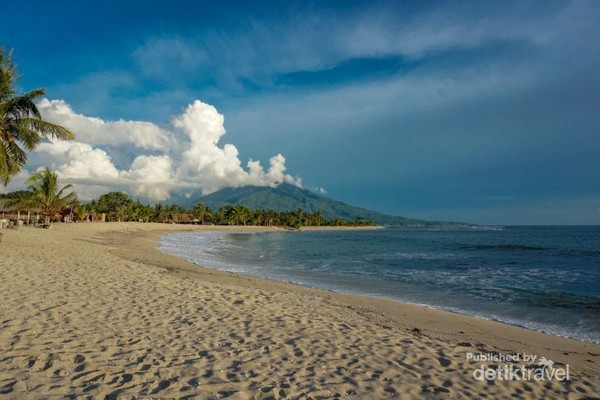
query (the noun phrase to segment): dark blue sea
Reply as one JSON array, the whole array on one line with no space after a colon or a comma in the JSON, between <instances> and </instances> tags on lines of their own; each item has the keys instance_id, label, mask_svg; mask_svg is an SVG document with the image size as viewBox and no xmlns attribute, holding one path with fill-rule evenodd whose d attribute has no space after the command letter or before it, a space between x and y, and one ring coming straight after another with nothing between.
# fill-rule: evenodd
<instances>
[{"instance_id":1,"label":"dark blue sea","mask_svg":"<svg viewBox=\"0 0 600 400\"><path fill-rule=\"evenodd\" d=\"M266 278L287 281L339 292L387 298L490 319L566 337L600 343L600 226L499 226L455 229L423 229L391 228L361 231L327 231L248 233L216 232L171 233L162 237L160 247L163 252L180 256L203 266Z\"/></svg>"}]
</instances>

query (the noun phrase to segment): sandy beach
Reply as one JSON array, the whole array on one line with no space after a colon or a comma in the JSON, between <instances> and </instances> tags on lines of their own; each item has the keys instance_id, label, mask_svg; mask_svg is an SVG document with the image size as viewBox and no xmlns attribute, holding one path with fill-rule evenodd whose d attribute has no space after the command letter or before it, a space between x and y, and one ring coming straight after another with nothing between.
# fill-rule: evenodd
<instances>
[{"instance_id":1,"label":"sandy beach","mask_svg":"<svg viewBox=\"0 0 600 400\"><path fill-rule=\"evenodd\" d=\"M600 397L600 345L545 334L490 321L386 300L344 295L202 268L179 258L160 253L156 248L161 232L189 229L243 229L238 227L188 227L176 225L126 223L79 223L55 226L49 230L25 227L15 230L2 230L0 277L0 398L12 399L77 398L167 398L230 399L421 398L517 398L576 399ZM475 379L472 373L484 363L468 359L468 354L498 354L526 354L552 359L555 368L568 367L570 380L516 381ZM277 228L245 228L255 230L268 230Z\"/></svg>"}]
</instances>

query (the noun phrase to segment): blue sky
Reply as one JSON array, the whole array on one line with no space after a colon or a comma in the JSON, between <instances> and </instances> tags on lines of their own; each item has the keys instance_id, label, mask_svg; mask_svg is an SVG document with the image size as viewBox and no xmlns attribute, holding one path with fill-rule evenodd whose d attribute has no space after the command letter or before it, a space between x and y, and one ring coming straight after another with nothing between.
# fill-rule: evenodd
<instances>
[{"instance_id":1,"label":"blue sky","mask_svg":"<svg viewBox=\"0 0 600 400\"><path fill-rule=\"evenodd\" d=\"M183 192L189 199L199 194L222 186L220 171L197 163L203 143L218 140L218 148L208 149L237 184L259 181L265 184L282 179L311 188L325 188L329 196L353 204L410 217L494 224L600 224L600 32L600 3L592 1L444 2L359 1L321 2L151 2L76 1L32 2L11 5L11 12L0 17L0 45L14 49L22 90L45 86L51 104L43 109L51 121L71 112L81 147L47 147L31 155L30 171L46 163L62 171L64 179L91 196L106 189L127 189L126 182L148 179L154 191L144 186L132 194L143 198L176 201ZM100 139L88 129L99 118L110 138ZM112 171L101 184L93 180L99 168ZM265 167L249 173L248 159L261 161ZM153 140L144 147L134 141L143 136ZM223 115L226 134L214 119ZM268 162L277 153L286 159Z\"/></svg>"}]
</instances>

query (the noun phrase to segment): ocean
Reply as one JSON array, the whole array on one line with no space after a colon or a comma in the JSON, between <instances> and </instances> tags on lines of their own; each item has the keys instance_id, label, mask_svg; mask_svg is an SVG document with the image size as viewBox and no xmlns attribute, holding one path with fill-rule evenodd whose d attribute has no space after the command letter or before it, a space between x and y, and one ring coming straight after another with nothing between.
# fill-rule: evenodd
<instances>
[{"instance_id":1,"label":"ocean","mask_svg":"<svg viewBox=\"0 0 600 400\"><path fill-rule=\"evenodd\" d=\"M337 292L386 298L489 319L553 334L600 344L600 226L494 226L456 229L430 229L392 228L358 231L287 231L262 233L200 232L171 233L161 237L160 250L207 267L260 277L291 282Z\"/></svg>"}]
</instances>

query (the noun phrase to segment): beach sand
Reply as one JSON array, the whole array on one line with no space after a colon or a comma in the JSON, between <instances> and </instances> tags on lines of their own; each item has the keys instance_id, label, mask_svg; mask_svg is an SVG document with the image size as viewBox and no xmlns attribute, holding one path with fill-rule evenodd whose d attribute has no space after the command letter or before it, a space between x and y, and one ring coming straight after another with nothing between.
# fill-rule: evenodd
<instances>
[{"instance_id":1,"label":"beach sand","mask_svg":"<svg viewBox=\"0 0 600 400\"><path fill-rule=\"evenodd\" d=\"M49 398L277 398L547 398L582 398L600 396L600 345L562 338L489 321L391 301L344 295L206 269L156 251L157 241L161 232L191 228L173 225L126 223L84 223L54 226L51 230L24 227L17 230L4 230L0 250L0 399ZM477 381L472 374L483 363L467 360L467 353L527 353L554 360L554 368L569 366L570 381Z\"/></svg>"}]
</instances>

